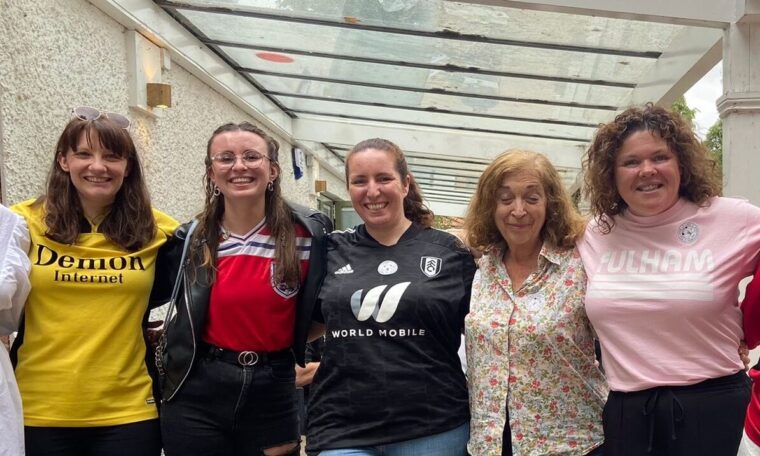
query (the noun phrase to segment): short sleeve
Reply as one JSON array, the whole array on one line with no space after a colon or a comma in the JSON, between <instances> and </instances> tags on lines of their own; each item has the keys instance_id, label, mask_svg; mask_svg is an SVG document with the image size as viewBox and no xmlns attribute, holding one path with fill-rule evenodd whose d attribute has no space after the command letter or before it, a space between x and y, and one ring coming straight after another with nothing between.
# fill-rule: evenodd
<instances>
[{"instance_id":1,"label":"short sleeve","mask_svg":"<svg viewBox=\"0 0 760 456\"><path fill-rule=\"evenodd\" d=\"M153 213L154 219L158 230L164 233L168 237L172 235L179 225L178 221L166 214L154 208Z\"/></svg>"}]
</instances>

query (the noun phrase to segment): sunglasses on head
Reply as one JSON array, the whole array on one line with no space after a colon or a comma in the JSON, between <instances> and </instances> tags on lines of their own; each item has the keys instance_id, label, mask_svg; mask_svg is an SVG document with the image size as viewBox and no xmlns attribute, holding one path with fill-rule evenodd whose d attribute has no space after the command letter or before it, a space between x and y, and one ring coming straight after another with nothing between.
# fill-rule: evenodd
<instances>
[{"instance_id":1,"label":"sunglasses on head","mask_svg":"<svg viewBox=\"0 0 760 456\"><path fill-rule=\"evenodd\" d=\"M91 107L82 106L82 107L73 108L71 112L72 116L84 121L93 121L103 117L108 119L115 123L119 127L123 129L129 129L131 122L127 117L121 114L117 113L101 111Z\"/></svg>"}]
</instances>

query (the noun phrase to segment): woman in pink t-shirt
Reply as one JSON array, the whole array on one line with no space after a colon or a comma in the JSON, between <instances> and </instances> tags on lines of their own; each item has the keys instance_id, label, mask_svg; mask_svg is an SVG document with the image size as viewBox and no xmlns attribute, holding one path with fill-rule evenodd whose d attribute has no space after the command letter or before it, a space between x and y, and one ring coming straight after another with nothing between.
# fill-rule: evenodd
<instances>
[{"instance_id":1,"label":"woman in pink t-shirt","mask_svg":"<svg viewBox=\"0 0 760 456\"><path fill-rule=\"evenodd\" d=\"M652 104L628 109L598 130L584 162L586 191L594 218L578 246L588 277L586 312L601 341L602 361L611 391L604 413L605 455L735 455L742 433L745 411L750 395L749 382L737 349L743 337L737 287L740 280L754 272L760 248L760 209L742 200L720 197L721 183L718 166L681 116Z\"/></svg>"}]
</instances>

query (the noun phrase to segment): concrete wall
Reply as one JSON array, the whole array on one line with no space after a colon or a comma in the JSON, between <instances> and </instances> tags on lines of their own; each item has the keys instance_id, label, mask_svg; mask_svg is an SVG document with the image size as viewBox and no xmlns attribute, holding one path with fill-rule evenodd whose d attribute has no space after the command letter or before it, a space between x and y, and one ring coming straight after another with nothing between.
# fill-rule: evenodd
<instances>
[{"instance_id":1,"label":"concrete wall","mask_svg":"<svg viewBox=\"0 0 760 456\"><path fill-rule=\"evenodd\" d=\"M45 178L52 163L55 142L69 118L69 108L84 105L127 114L133 120L132 133L141 155L154 205L181 220L187 219L199 210L202 203L203 160L207 140L216 126L230 121L255 120L177 64L162 73L163 81L172 84L173 106L157 118L128 108L128 79L125 28L85 0L0 0L0 154L3 203L10 204L39 195L43 191ZM275 136L281 145L280 158L283 174L284 193L289 200L315 207L313 164L299 181L294 180L290 147L285 138ZM330 191L345 197L345 184L322 169L321 178L330 180Z\"/></svg>"},{"instance_id":2,"label":"concrete wall","mask_svg":"<svg viewBox=\"0 0 760 456\"><path fill-rule=\"evenodd\" d=\"M319 167L314 174L316 179L325 180L327 184L327 192L330 194L339 195L341 199L347 200L349 199L345 181L343 176L338 177L328 171L323 167Z\"/></svg>"}]
</instances>

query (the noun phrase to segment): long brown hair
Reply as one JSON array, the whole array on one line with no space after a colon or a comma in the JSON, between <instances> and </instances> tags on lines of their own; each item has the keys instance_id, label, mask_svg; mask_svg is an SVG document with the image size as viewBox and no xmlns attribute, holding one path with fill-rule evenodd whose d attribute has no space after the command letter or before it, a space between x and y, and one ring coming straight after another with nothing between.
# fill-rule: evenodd
<instances>
[{"instance_id":1,"label":"long brown hair","mask_svg":"<svg viewBox=\"0 0 760 456\"><path fill-rule=\"evenodd\" d=\"M369 149L375 149L388 153L393 157L396 170L399 174L402 182L409 176L409 187L408 192L403 201L404 216L413 222L418 223L426 227L431 227L434 220L434 213L424 204L422 193L413 176L410 172L404 155L399 146L388 140L379 138L374 138L362 141L354 146L348 153L345 160L345 172L347 187L349 180L349 161L350 157L356 154Z\"/></svg>"},{"instance_id":2,"label":"long brown hair","mask_svg":"<svg viewBox=\"0 0 760 456\"><path fill-rule=\"evenodd\" d=\"M589 200L592 212L599 222L603 233L609 233L614 225L612 216L622 213L628 206L618 192L615 177L615 160L626 139L636 132L648 131L665 141L670 149L678 158L680 177L679 196L700 205L706 204L710 197L721 195L721 182L718 166L705 147L697 137L691 126L678 114L661 107L649 103L642 107L632 107L619 114L612 122L601 125L598 129L583 161L585 187L584 191Z\"/></svg>"},{"instance_id":3,"label":"long brown hair","mask_svg":"<svg viewBox=\"0 0 760 456\"><path fill-rule=\"evenodd\" d=\"M196 216L199 221L192 243L203 246L199 249L192 249L190 256L191 271L200 266L208 269L209 286L214 282L216 274L217 251L222 236L221 225L225 207L223 194L214 195L215 186L209 174L212 165L211 150L214 139L219 135L227 132L244 131L257 135L265 141L267 146L267 155L271 164L281 171L278 161L279 144L263 130L248 122L222 124L213 133L207 144L207 153L205 159L206 172L204 177L205 197L204 209ZM272 190L265 190L265 211L266 223L275 242L276 282L285 282L290 287L296 287L300 281L300 270L296 247L295 224L291 210L282 196L280 183L282 174L280 171L273 183Z\"/></svg>"},{"instance_id":4,"label":"long brown hair","mask_svg":"<svg viewBox=\"0 0 760 456\"><path fill-rule=\"evenodd\" d=\"M156 227L148 192L143 176L140 160L129 132L104 116L92 120L72 119L66 126L58 140L52 165L48 175L46 193L38 198L35 204L44 204L45 212L46 236L60 243L67 244L75 244L80 232L80 225L84 215L79 195L68 173L60 167L59 158L66 155L69 151L77 151L79 141L84 134L89 144L98 139L102 147L127 160L126 173L121 187L118 191L110 210L99 225L99 230L107 239L128 251L135 251L148 244L155 234Z\"/></svg>"},{"instance_id":5,"label":"long brown hair","mask_svg":"<svg viewBox=\"0 0 760 456\"><path fill-rule=\"evenodd\" d=\"M560 176L556 169L545 156L535 152L514 149L507 151L496 157L484 171L479 179L478 185L468 209L465 219L465 229L468 237L467 241L470 246L485 250L503 244L504 240L494 221L494 212L497 204L496 195L503 182L505 177L525 173L535 176L541 184L547 199L546 219L541 231L541 240L555 247L572 248L584 231L585 221L573 205L564 187Z\"/></svg>"}]
</instances>

